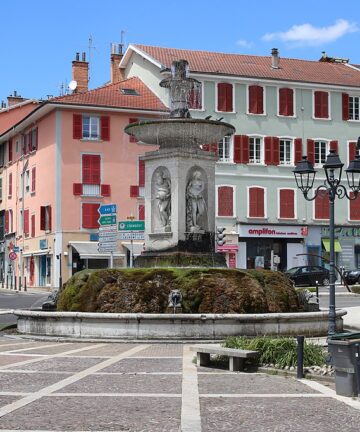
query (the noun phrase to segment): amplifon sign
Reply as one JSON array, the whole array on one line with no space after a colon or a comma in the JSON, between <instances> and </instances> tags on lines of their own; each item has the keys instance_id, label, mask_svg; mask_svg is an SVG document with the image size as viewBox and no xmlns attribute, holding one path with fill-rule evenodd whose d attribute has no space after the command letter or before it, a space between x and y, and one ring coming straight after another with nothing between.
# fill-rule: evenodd
<instances>
[{"instance_id":1,"label":"amplifon sign","mask_svg":"<svg viewBox=\"0 0 360 432\"><path fill-rule=\"evenodd\" d=\"M239 237L258 237L262 238L266 237L279 238L302 238L308 235L308 226L277 226L245 225L239 225Z\"/></svg>"}]
</instances>

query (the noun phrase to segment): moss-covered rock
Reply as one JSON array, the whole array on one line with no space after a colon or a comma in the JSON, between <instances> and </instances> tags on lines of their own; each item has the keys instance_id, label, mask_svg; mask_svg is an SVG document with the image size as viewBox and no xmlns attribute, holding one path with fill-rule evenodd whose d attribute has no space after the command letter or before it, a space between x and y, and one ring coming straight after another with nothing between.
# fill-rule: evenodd
<instances>
[{"instance_id":1,"label":"moss-covered rock","mask_svg":"<svg viewBox=\"0 0 360 432\"><path fill-rule=\"evenodd\" d=\"M285 276L278 272L263 271L250 271L231 269L213 268L209 269L159 268L85 270L74 275L65 285L60 295L58 303L58 310L67 311L133 313L139 312L148 313L165 313L168 305L168 297L170 292L175 289L180 290L183 296L182 309L183 313L248 313L291 312L299 310L298 298L294 288Z\"/></svg>"}]
</instances>

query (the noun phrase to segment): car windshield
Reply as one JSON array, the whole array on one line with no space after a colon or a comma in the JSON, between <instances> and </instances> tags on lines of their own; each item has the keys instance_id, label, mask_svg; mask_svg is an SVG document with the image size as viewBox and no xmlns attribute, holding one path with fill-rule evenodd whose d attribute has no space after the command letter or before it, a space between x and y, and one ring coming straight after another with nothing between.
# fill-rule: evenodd
<instances>
[{"instance_id":1,"label":"car windshield","mask_svg":"<svg viewBox=\"0 0 360 432\"><path fill-rule=\"evenodd\" d=\"M293 274L297 272L299 268L300 267L296 267L289 269L285 272L288 274Z\"/></svg>"}]
</instances>

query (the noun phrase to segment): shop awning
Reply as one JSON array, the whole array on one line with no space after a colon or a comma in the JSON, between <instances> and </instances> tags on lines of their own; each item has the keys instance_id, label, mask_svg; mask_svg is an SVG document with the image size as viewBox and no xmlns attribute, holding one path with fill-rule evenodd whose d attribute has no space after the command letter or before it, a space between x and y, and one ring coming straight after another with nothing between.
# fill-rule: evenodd
<instances>
[{"instance_id":1,"label":"shop awning","mask_svg":"<svg viewBox=\"0 0 360 432\"><path fill-rule=\"evenodd\" d=\"M136 256L140 255L141 253L144 249L144 243L137 243L133 242L133 255ZM131 250L131 242L122 242L122 245L128 249L130 252Z\"/></svg>"},{"instance_id":2,"label":"shop awning","mask_svg":"<svg viewBox=\"0 0 360 432\"><path fill-rule=\"evenodd\" d=\"M322 241L324 248L326 252L330 252L330 239L322 239ZM341 244L340 243L338 239L335 239L334 244L334 248L335 252L342 252Z\"/></svg>"},{"instance_id":3,"label":"shop awning","mask_svg":"<svg viewBox=\"0 0 360 432\"><path fill-rule=\"evenodd\" d=\"M50 251L49 249L43 249L39 250L29 251L23 252L23 255L24 257L33 256L47 255L51 252Z\"/></svg>"},{"instance_id":4,"label":"shop awning","mask_svg":"<svg viewBox=\"0 0 360 432\"><path fill-rule=\"evenodd\" d=\"M239 249L238 245L228 244L223 244L225 245L217 246L217 251L220 252L237 252Z\"/></svg>"},{"instance_id":5,"label":"shop awning","mask_svg":"<svg viewBox=\"0 0 360 432\"><path fill-rule=\"evenodd\" d=\"M69 243L79 254L81 259L108 259L110 256L110 252L102 253L98 252L98 243L96 242L89 242L83 241L85 242L69 242ZM124 256L124 254L118 252L114 252L112 256L117 257Z\"/></svg>"}]
</instances>

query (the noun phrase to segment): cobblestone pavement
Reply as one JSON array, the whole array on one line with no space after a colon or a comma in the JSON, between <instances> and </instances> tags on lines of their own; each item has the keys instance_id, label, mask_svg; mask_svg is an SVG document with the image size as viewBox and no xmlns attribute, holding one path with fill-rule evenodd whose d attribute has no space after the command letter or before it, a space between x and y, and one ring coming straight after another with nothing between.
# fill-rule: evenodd
<instances>
[{"instance_id":1,"label":"cobblestone pavement","mask_svg":"<svg viewBox=\"0 0 360 432\"><path fill-rule=\"evenodd\" d=\"M189 351L189 345L175 344L94 343L33 341L8 336L0 338L0 431L61 431L184 432L245 431L249 432L336 431L360 431L360 400L338 397L331 388L315 382L280 376L257 373L233 373L221 369L197 367L193 362L194 353Z\"/></svg>"}]
</instances>

